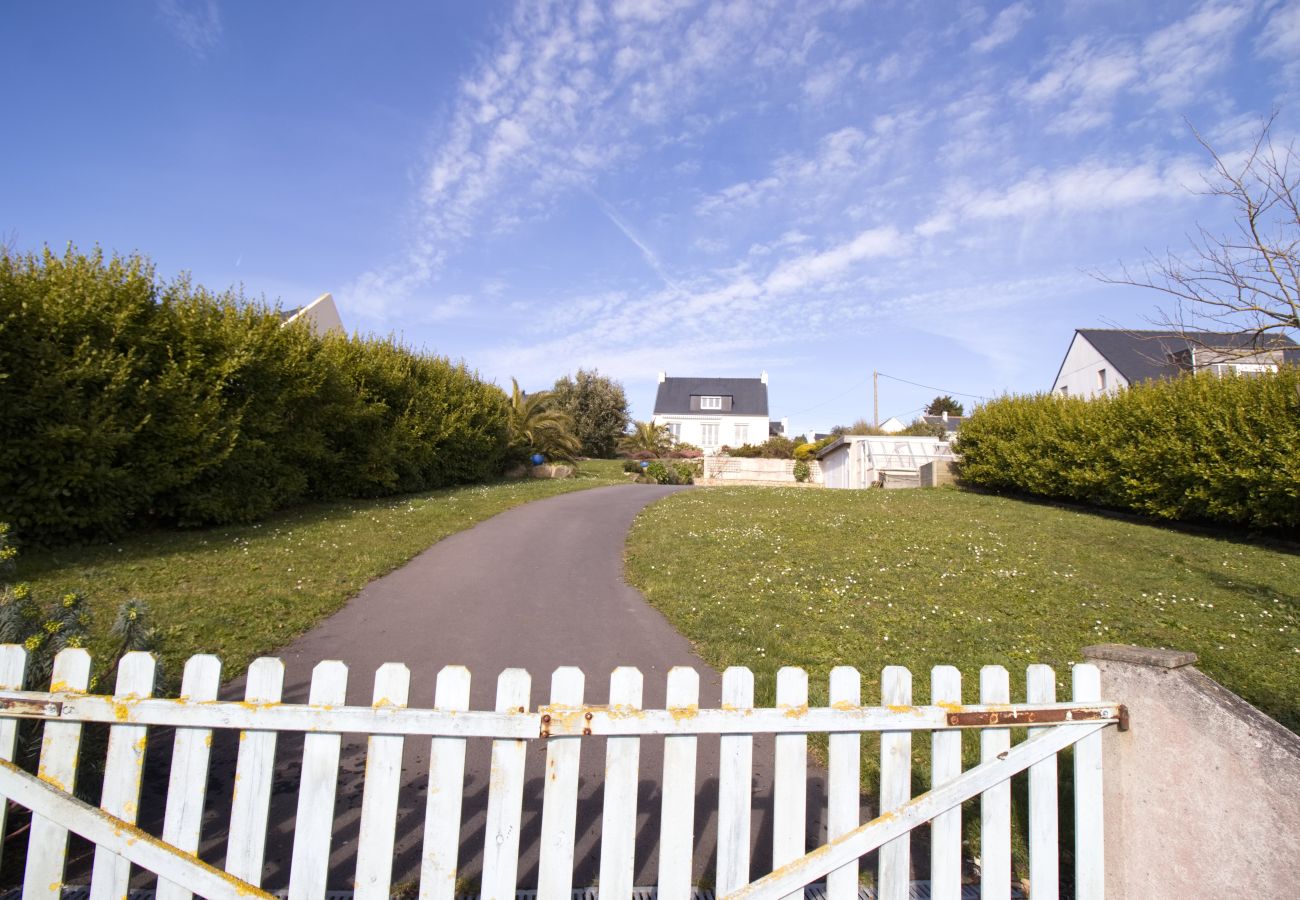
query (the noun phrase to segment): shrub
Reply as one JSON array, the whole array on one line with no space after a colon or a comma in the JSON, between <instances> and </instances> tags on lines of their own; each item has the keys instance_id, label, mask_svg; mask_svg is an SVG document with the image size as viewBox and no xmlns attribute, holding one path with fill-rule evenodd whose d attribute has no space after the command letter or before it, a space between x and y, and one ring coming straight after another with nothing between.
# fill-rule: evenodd
<instances>
[{"instance_id":1,"label":"shrub","mask_svg":"<svg viewBox=\"0 0 1300 900\"><path fill-rule=\"evenodd\" d=\"M492 477L505 465L506 397L460 364L416 354L392 341L313 335L305 323L282 327L279 315L232 292L214 294L183 279L160 286L150 262L138 256L105 260L100 250L84 256L71 248L65 254L13 255L0 251L0 407L5 410L5 433L0 443L0 513L26 541L49 544L111 536L152 522L198 525L248 521L302 500L423 490Z\"/></svg>"},{"instance_id":2,"label":"shrub","mask_svg":"<svg viewBox=\"0 0 1300 900\"><path fill-rule=\"evenodd\" d=\"M808 482L811 476L811 470L809 464L806 460L798 460L794 463L793 472L794 477L797 482Z\"/></svg>"},{"instance_id":3,"label":"shrub","mask_svg":"<svg viewBox=\"0 0 1300 900\"><path fill-rule=\"evenodd\" d=\"M1300 526L1300 369L1285 366L1280 372L1255 376L1218 376L1204 373L1137 385L1115 395L1090 400L1052 395L1005 397L982 406L964 423L955 447L962 457L960 472L965 481L991 489L1021 492L1132 511L1159 519L1212 521L1261 527Z\"/></svg>"}]
</instances>

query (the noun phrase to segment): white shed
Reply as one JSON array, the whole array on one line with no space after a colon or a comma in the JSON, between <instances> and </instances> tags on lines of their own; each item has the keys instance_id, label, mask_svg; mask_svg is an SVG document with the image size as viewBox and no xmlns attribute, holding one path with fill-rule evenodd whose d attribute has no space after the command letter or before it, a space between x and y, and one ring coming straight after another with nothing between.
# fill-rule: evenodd
<instances>
[{"instance_id":1,"label":"white shed","mask_svg":"<svg viewBox=\"0 0 1300 900\"><path fill-rule=\"evenodd\" d=\"M829 488L865 488L879 485L890 473L918 477L921 466L932 461L950 461L955 459L948 442L931 437L888 435L844 435L817 453L816 457L821 464L824 485Z\"/></svg>"}]
</instances>

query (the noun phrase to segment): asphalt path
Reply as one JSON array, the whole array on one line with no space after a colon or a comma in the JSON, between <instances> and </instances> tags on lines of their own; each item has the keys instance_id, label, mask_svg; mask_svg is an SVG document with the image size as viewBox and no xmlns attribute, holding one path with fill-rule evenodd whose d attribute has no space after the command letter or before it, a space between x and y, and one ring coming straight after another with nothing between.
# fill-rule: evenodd
<instances>
[{"instance_id":1,"label":"asphalt path","mask_svg":"<svg viewBox=\"0 0 1300 900\"><path fill-rule=\"evenodd\" d=\"M322 660L341 660L349 666L348 704L370 705L375 669L387 662L403 662L411 671L410 706L433 706L436 675L447 664L462 664L471 670L471 709L494 709L498 673L507 668L526 668L532 677L530 709L548 701L551 673L559 666L577 666L586 673L586 703L607 703L609 674L618 666L636 666L644 675L644 707L664 707L666 674L672 666L691 666L700 674L702 706L719 704L721 676L696 656L689 643L623 579L624 539L641 508L684 488L635 485L586 490L522 505L435 544L398 570L371 583L338 612L280 652L286 665L285 702L307 702L312 668ZM286 734L280 738L263 885L269 889L286 888L292 852L302 740ZM329 878L330 889L352 888L365 762L364 737L344 737ZM428 740L406 740L394 859L394 884L418 878L428 770ZM583 743L578 805L575 887L597 883L604 758L603 739ZM461 886L474 892L480 872L489 777L490 742L472 740L467 755L460 860ZM662 739L646 738L641 749L635 884L656 883ZM718 739L701 739L698 758L695 875L708 881L715 861ZM231 734L214 741L203 858L221 861L237 744ZM541 816L545 741L528 743L519 871L520 888L535 887ZM756 875L770 870L771 741L755 739L753 868ZM823 837L824 778L813 770L808 801L810 842ZM242 681L225 686L224 697L242 698Z\"/></svg>"}]
</instances>

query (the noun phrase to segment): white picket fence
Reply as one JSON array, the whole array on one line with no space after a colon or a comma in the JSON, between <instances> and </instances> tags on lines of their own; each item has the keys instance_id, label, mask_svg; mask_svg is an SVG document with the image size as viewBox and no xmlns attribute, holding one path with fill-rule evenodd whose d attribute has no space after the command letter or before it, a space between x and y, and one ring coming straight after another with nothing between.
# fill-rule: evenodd
<instances>
[{"instance_id":1,"label":"white picket fence","mask_svg":"<svg viewBox=\"0 0 1300 900\"><path fill-rule=\"evenodd\" d=\"M588 737L606 737L598 890L601 898L632 898L639 753L644 736L663 736L658 886L659 900L687 900L692 896L697 743L702 736L720 740L715 894L721 898L778 900L824 878L826 900L857 900L860 857L878 849L877 898L899 900L909 897L911 830L931 823L931 898L953 900L962 896L962 802L979 796L981 898L1011 897L1011 777L1028 769L1030 879L1033 900L1058 897L1057 752L1074 746L1075 898L1101 899L1103 866L1100 730L1123 719L1123 707L1101 699L1098 671L1088 664L1073 668L1073 703L1056 703L1054 671L1045 666L1029 666L1027 703L1010 704L1008 672L993 665L980 670L980 704L962 705L961 674L947 665L932 670L929 705L913 705L911 672L898 666L884 669L880 706L863 706L858 670L842 666L831 671L827 707L809 708L808 674L794 667L778 671L775 708L754 708L754 675L745 667L725 670L720 708L699 708L699 675L687 667L668 672L666 709L642 709L643 674L629 667L613 671L608 705L584 705L584 673L568 666L553 672L550 704L529 711L530 673L510 668L499 676L495 711L469 709L470 671L449 665L438 675L434 709L407 708L409 673L404 665L386 664L375 675L372 707L345 706L346 665L328 660L315 666L308 705L280 703L284 664L268 657L251 664L243 702L217 701L221 664L212 656L195 656L185 667L180 699L153 698L154 659L138 652L123 658L112 697L87 694L91 660L81 649L58 654L49 691L22 691L25 654L20 646L0 647L0 796L33 811L23 889L24 900L61 896L69 830L96 844L89 898L125 898L133 864L158 875L158 900L273 896L260 889L277 735L305 733L288 900L321 900L325 897L342 734L369 735L354 884L357 900L389 897L403 741L418 737L431 740L419 888L420 900L455 900L467 740L492 738L481 895L486 900L515 900L526 747L533 740L547 743L536 900L571 900L580 756ZM213 729L240 731L223 870L197 858ZM751 882L753 742L755 734L775 734L773 872ZM159 837L135 828L150 726L175 728L165 815ZM809 733L829 733L828 844L809 852L805 842ZM102 800L97 809L71 795L84 723L110 724ZM879 817L859 822L862 733L880 732ZM45 719L38 776L12 764L17 718ZM911 796L913 733L932 734L932 789ZM981 728L981 763L962 771L961 730ZM1028 726L1028 737L1013 745L1011 726Z\"/></svg>"}]
</instances>

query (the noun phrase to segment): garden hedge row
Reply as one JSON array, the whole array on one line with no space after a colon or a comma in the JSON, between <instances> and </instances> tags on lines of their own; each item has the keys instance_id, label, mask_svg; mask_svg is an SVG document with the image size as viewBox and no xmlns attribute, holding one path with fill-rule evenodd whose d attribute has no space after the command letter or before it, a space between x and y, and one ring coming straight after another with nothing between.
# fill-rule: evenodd
<instances>
[{"instance_id":1,"label":"garden hedge row","mask_svg":"<svg viewBox=\"0 0 1300 900\"><path fill-rule=\"evenodd\" d=\"M1260 527L1300 527L1300 368L1287 367L1268 375L1219 377L1204 373L1137 385L1114 395L1091 400L1053 395L1003 397L979 408L963 424L957 446L963 480L989 489L1013 491L1137 512L1158 519L1211 521Z\"/></svg>"},{"instance_id":2,"label":"garden hedge row","mask_svg":"<svg viewBox=\"0 0 1300 900\"><path fill-rule=\"evenodd\" d=\"M183 279L161 286L149 261L137 256L105 260L99 251L85 256L70 248L64 256L0 254L0 521L12 522L21 541L47 544L110 536L150 523L201 525L253 520L277 509L306 500L385 495L480 480L499 474L505 459L506 398L501 390L447 359L424 357L385 340L314 336L306 324L282 327L278 313L248 302L236 292L212 293Z\"/></svg>"}]
</instances>

